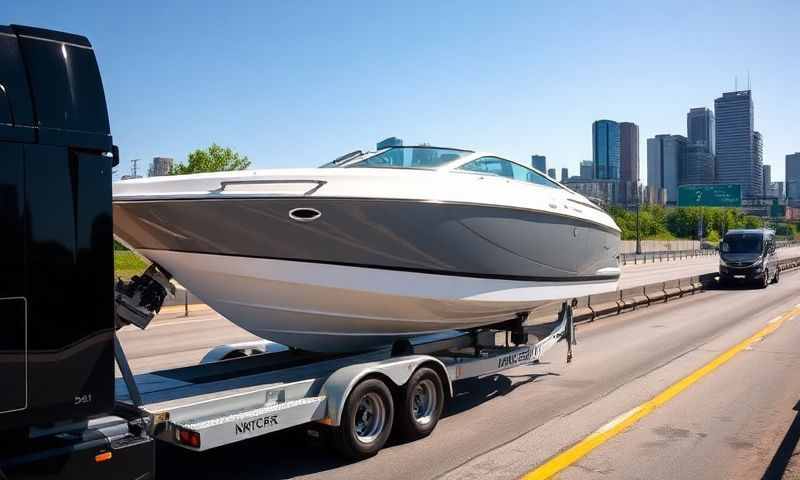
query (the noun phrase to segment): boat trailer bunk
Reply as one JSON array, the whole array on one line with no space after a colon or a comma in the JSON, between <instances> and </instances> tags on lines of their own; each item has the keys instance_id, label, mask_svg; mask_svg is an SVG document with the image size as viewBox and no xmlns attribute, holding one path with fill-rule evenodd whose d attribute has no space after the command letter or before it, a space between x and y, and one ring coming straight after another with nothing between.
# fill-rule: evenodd
<instances>
[{"instance_id":1,"label":"boat trailer bunk","mask_svg":"<svg viewBox=\"0 0 800 480\"><path fill-rule=\"evenodd\" d=\"M338 437L351 444L338 450L355 460L376 454L391 432L375 432L375 417L384 414L383 429L392 430L392 410L404 406L392 406L393 399L384 399L383 411L375 400L382 390L394 392L395 400L408 398L412 429L405 425L405 438L419 438L430 433L438 420L443 402L453 395L453 383L460 380L483 377L512 368L537 362L544 353L562 340L567 340L567 362L571 360L575 331L571 305L565 302L555 321L543 325L525 326L522 319L478 331L447 332L419 337L386 349L358 354L319 354L291 349L133 376L121 347L117 341L116 356L123 377L116 380L117 404L131 412L138 412L151 436L190 450L202 451L303 424L326 426L344 433ZM528 341L529 335L537 337L535 343L508 344L509 334L514 342ZM380 443L362 449L364 439ZM375 392L365 392L362 384L370 384ZM248 348L247 344L238 344L238 348ZM257 344L248 350L260 350ZM413 390L409 395L398 394Z\"/></svg>"}]
</instances>

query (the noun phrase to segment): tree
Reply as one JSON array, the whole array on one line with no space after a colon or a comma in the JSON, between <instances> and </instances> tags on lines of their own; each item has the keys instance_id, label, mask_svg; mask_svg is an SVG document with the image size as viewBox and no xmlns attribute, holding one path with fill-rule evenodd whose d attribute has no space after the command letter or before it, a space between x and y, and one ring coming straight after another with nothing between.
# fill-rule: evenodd
<instances>
[{"instance_id":1,"label":"tree","mask_svg":"<svg viewBox=\"0 0 800 480\"><path fill-rule=\"evenodd\" d=\"M229 147L222 147L213 142L212 145L204 150L198 149L190 153L188 156L186 164L181 163L173 166L170 175L178 175L206 172L211 172L241 170L247 169L250 165L248 157L240 154Z\"/></svg>"}]
</instances>

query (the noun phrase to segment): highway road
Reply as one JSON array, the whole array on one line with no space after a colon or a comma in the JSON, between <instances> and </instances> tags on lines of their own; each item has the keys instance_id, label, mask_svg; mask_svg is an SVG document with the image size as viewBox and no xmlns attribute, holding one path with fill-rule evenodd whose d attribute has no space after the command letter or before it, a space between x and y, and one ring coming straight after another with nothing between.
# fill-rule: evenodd
<instances>
[{"instance_id":1,"label":"highway road","mask_svg":"<svg viewBox=\"0 0 800 480\"><path fill-rule=\"evenodd\" d=\"M120 337L125 347L133 370L138 373L160 369L177 367L197 363L209 349L217 345L257 339L257 338L220 317L204 306L192 306L192 312L189 318L184 318L182 308L171 307L167 310L171 312L160 316L143 332L128 326L120 332ZM717 271L719 260L717 256L703 256L666 262L661 262L623 266L623 273L620 283L620 288L626 288ZM792 247L778 250L780 258L800 256L800 247Z\"/></svg>"},{"instance_id":2,"label":"highway road","mask_svg":"<svg viewBox=\"0 0 800 480\"><path fill-rule=\"evenodd\" d=\"M628 288L658 282L671 280L718 271L719 259L717 255L686 258L670 261L630 264L623 266L623 272L620 282L620 288ZM781 248L777 252L779 258L784 258L800 256L800 246Z\"/></svg>"},{"instance_id":3,"label":"highway road","mask_svg":"<svg viewBox=\"0 0 800 480\"><path fill-rule=\"evenodd\" d=\"M739 289L706 291L677 301L657 305L579 326L575 361L567 366L563 345L547 353L539 365L518 368L501 375L461 385L438 428L430 438L407 444L392 444L371 460L345 465L320 442L310 442L300 429L198 454L163 445L159 460L159 475L254 479L299 477L333 479L410 478L518 478L553 458L622 414L649 401L659 393L690 375L800 303L800 273L786 272L779 283L764 290ZM783 470L795 446L800 427L795 408L800 398L800 318L791 318L764 340L753 344L636 423L564 468L557 478L758 478L769 468ZM200 313L188 318L160 319L146 332L122 331L121 339L137 372L195 361L211 346L252 337L210 313Z\"/></svg>"}]
</instances>

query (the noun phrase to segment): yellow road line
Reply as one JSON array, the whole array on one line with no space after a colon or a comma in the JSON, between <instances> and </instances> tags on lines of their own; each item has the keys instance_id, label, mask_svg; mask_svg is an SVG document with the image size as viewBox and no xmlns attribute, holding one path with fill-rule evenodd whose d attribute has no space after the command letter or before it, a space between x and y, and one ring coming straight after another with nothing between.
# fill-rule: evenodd
<instances>
[{"instance_id":1,"label":"yellow road line","mask_svg":"<svg viewBox=\"0 0 800 480\"><path fill-rule=\"evenodd\" d=\"M552 458L540 466L523 476L523 480L542 480L550 478L579 460L596 448L636 423L659 407L665 404L680 393L699 380L730 360L736 355L747 348L760 341L775 331L786 321L800 314L800 305L796 305L793 309L772 320L763 328L755 334L726 351L704 366L664 390L650 400L621 415L594 432L570 448Z\"/></svg>"}]
</instances>

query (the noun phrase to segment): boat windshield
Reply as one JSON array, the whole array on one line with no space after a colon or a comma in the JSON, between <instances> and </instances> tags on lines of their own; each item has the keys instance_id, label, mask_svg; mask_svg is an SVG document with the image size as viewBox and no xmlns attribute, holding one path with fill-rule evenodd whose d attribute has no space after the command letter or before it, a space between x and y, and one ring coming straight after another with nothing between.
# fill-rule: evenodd
<instances>
[{"instance_id":1,"label":"boat windshield","mask_svg":"<svg viewBox=\"0 0 800 480\"><path fill-rule=\"evenodd\" d=\"M355 167L376 168L419 169L435 169L474 152L469 151L430 147L391 147L363 160L346 165L347 168Z\"/></svg>"},{"instance_id":2,"label":"boat windshield","mask_svg":"<svg viewBox=\"0 0 800 480\"><path fill-rule=\"evenodd\" d=\"M723 253L738 254L757 253L761 253L762 249L762 235L753 234L751 235L734 235L726 236L722 245L722 249Z\"/></svg>"}]
</instances>

